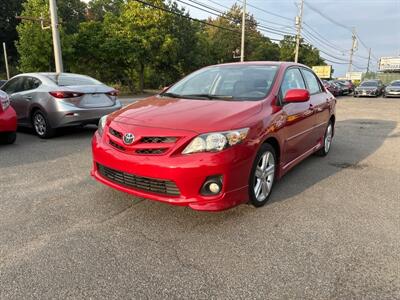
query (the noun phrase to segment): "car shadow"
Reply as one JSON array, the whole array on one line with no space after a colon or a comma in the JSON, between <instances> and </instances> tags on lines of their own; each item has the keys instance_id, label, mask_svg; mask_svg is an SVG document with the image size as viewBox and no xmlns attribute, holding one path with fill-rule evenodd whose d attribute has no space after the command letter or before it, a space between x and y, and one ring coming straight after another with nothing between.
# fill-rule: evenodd
<instances>
[{"instance_id":1,"label":"car shadow","mask_svg":"<svg viewBox=\"0 0 400 300\"><path fill-rule=\"evenodd\" d=\"M351 119L336 122L335 135L330 153L325 157L311 156L296 166L277 183L274 190L269 203L285 200L308 189L308 188L329 177L345 169L360 170L368 167L367 163L363 162L363 160L378 150L387 138L391 137L391 134L398 124L393 121L369 119Z\"/></svg>"}]
</instances>

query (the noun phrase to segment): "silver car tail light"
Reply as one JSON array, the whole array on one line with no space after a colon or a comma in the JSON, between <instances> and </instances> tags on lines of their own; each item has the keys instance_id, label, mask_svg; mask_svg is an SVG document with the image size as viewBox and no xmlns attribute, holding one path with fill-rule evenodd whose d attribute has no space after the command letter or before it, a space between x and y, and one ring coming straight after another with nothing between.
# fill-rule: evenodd
<instances>
[{"instance_id":1,"label":"silver car tail light","mask_svg":"<svg viewBox=\"0 0 400 300\"><path fill-rule=\"evenodd\" d=\"M74 98L80 97L84 95L84 93L77 92L63 91L53 91L48 93L54 97L59 99Z\"/></svg>"}]
</instances>

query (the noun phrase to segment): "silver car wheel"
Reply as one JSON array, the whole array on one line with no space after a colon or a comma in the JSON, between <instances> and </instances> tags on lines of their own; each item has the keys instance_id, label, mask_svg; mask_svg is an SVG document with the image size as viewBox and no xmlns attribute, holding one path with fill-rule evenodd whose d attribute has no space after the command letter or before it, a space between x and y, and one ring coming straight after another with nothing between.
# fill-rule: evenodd
<instances>
[{"instance_id":1,"label":"silver car wheel","mask_svg":"<svg viewBox=\"0 0 400 300\"><path fill-rule=\"evenodd\" d=\"M274 156L270 151L266 151L260 158L257 164L254 181L254 193L257 200L261 202L265 200L269 195L271 191L274 180L275 172L275 160Z\"/></svg>"},{"instance_id":2,"label":"silver car wheel","mask_svg":"<svg viewBox=\"0 0 400 300\"><path fill-rule=\"evenodd\" d=\"M34 126L37 133L37 134L41 136L45 134L46 132L47 125L43 115L40 113L36 113L34 117Z\"/></svg>"},{"instance_id":3,"label":"silver car wheel","mask_svg":"<svg viewBox=\"0 0 400 300\"><path fill-rule=\"evenodd\" d=\"M333 132L333 128L331 123L330 123L327 128L324 141L324 149L326 153L328 153L330 149L332 142Z\"/></svg>"}]
</instances>

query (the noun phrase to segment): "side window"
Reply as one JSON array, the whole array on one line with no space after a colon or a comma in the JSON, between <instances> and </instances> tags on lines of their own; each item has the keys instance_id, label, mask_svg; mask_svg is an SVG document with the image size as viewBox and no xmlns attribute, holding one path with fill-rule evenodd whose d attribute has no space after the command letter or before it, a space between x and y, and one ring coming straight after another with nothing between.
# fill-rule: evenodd
<instances>
[{"instance_id":1,"label":"side window","mask_svg":"<svg viewBox=\"0 0 400 300\"><path fill-rule=\"evenodd\" d=\"M23 83L23 91L26 91L36 89L40 84L40 80L36 79L38 78L30 77L25 77Z\"/></svg>"},{"instance_id":2,"label":"side window","mask_svg":"<svg viewBox=\"0 0 400 300\"><path fill-rule=\"evenodd\" d=\"M7 82L2 88L3 91L10 95L11 94L18 92L21 90L21 83L23 82L23 78L21 77L17 77Z\"/></svg>"},{"instance_id":3,"label":"side window","mask_svg":"<svg viewBox=\"0 0 400 300\"><path fill-rule=\"evenodd\" d=\"M299 69L295 68L291 68L286 71L286 72L283 79L280 90L282 99L284 97L285 97L287 91L291 89L306 89L305 84L302 76Z\"/></svg>"},{"instance_id":4,"label":"side window","mask_svg":"<svg viewBox=\"0 0 400 300\"><path fill-rule=\"evenodd\" d=\"M310 93L311 94L321 93L321 88L316 77L315 76L311 71L304 69L303 68L302 72L307 83L308 89Z\"/></svg>"}]
</instances>

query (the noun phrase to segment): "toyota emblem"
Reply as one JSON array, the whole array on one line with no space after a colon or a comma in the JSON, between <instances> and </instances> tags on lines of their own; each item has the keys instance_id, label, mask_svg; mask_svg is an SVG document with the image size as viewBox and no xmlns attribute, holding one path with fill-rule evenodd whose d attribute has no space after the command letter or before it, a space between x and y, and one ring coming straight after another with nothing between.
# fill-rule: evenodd
<instances>
[{"instance_id":1,"label":"toyota emblem","mask_svg":"<svg viewBox=\"0 0 400 300\"><path fill-rule=\"evenodd\" d=\"M131 133L127 133L123 136L123 140L126 145L129 145L133 143L135 139L135 136Z\"/></svg>"}]
</instances>

